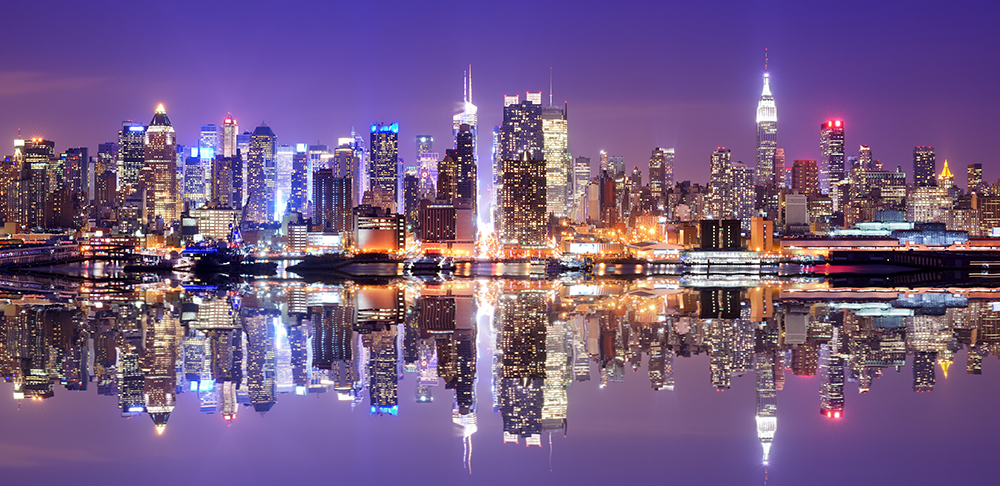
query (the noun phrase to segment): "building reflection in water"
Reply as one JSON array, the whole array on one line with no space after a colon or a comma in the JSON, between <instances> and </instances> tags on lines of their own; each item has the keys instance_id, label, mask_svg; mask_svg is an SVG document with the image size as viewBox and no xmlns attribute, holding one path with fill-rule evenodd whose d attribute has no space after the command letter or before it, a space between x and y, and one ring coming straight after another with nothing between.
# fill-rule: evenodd
<instances>
[{"instance_id":1,"label":"building reflection in water","mask_svg":"<svg viewBox=\"0 0 1000 486\"><path fill-rule=\"evenodd\" d=\"M632 281L561 281L509 280L428 282L401 281L385 285L259 285L228 292L189 291L161 286L60 298L9 295L0 302L0 373L12 387L14 400L38 401L54 397L57 387L115 397L123 418L148 414L158 433L164 433L181 393L196 394L201 413L217 414L230 424L245 409L265 415L287 396L328 393L354 407L367 401L370 414L396 416L413 404L451 399L453 423L461 430L465 464L471 468L472 437L478 430L478 385L481 372L489 382L493 410L502 419L502 430L488 432L510 442L537 446L568 430L569 386L610 386L623 381L626 368L644 372L653 390L667 392L694 383L674 383L673 368L677 358L707 356L706 385L723 392L739 377L752 372L756 383L755 421L764 464L768 464L772 442L777 438L778 398L787 374L818 377L818 410L825 419L840 420L846 415L845 382L857 382L859 392L868 394L884 371L911 363L913 391L932 392L939 372L946 379L958 351L966 351L966 373L981 375L983 357L1000 354L1000 311L992 291L876 291L829 288L823 284L790 281L754 282L752 287L662 279ZM416 381L415 396L399 396L399 380L408 374Z\"/></svg>"}]
</instances>

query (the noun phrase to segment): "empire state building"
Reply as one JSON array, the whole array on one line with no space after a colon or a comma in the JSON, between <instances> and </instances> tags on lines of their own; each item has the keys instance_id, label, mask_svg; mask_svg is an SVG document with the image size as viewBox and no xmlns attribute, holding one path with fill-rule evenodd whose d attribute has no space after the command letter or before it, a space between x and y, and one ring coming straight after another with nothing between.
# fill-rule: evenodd
<instances>
[{"instance_id":1,"label":"empire state building","mask_svg":"<svg viewBox=\"0 0 1000 486\"><path fill-rule=\"evenodd\" d=\"M763 80L763 87L762 94L758 103L756 118L757 132L757 185L762 186L770 190L774 189L776 172L775 161L777 125L776 106L769 85L769 75L765 72Z\"/></svg>"}]
</instances>

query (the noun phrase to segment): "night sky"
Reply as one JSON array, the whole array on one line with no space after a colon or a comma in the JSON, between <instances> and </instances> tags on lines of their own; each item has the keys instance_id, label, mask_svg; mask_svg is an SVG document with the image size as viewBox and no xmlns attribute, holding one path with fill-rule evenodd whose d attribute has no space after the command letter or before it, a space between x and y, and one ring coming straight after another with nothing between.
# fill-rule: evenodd
<instances>
[{"instance_id":1,"label":"night sky","mask_svg":"<svg viewBox=\"0 0 1000 486\"><path fill-rule=\"evenodd\" d=\"M229 112L250 130L263 120L275 130L279 143L320 142L332 145L354 127L363 133L372 121L400 122L400 156L407 162L415 160L414 135L432 134L439 152L451 146L451 118L462 98L462 71L473 64L475 102L480 108L480 174L489 175L490 128L501 121L503 95L542 90L547 103L550 66L553 71L555 102L569 101L570 150L574 156L590 156L596 166L599 149L625 156L626 165L645 167L653 146L677 147L676 179L707 180L710 152L719 145L733 148L733 160L754 161L756 103L760 93L765 48L769 49L772 86L779 114L778 142L788 160L819 157L819 123L830 118L845 119L848 156L866 143L887 167L911 170L913 145L934 145L940 166L947 157L964 187L964 165L983 162L985 179L1000 178L995 146L995 114L1000 103L1000 31L993 25L1000 8L987 2L811 2L789 1L669 2L325 2L266 1L216 2L93 2L3 2L0 59L0 137L42 136L56 141L58 150L114 140L122 119L148 122L157 104L163 102L183 144L194 144L201 124L220 123Z\"/></svg>"}]
</instances>

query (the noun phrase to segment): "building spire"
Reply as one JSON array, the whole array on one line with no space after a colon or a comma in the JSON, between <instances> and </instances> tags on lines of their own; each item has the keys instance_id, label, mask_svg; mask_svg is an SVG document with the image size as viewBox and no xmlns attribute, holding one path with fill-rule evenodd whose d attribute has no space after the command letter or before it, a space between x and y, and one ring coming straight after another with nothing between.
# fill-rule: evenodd
<instances>
[{"instance_id":1,"label":"building spire","mask_svg":"<svg viewBox=\"0 0 1000 486\"><path fill-rule=\"evenodd\" d=\"M552 89L553 85L552 80L552 68L550 65L550 92L549 96L550 100L549 106L553 106L553 94Z\"/></svg>"},{"instance_id":2,"label":"building spire","mask_svg":"<svg viewBox=\"0 0 1000 486\"><path fill-rule=\"evenodd\" d=\"M472 69L471 64L470 62L468 69L468 101L470 104L473 103L472 94Z\"/></svg>"}]
</instances>

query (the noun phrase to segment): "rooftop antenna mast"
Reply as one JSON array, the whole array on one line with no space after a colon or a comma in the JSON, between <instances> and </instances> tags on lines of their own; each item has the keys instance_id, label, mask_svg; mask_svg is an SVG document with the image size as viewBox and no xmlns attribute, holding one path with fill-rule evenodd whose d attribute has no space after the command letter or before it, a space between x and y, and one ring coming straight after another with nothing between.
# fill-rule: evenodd
<instances>
[{"instance_id":1,"label":"rooftop antenna mast","mask_svg":"<svg viewBox=\"0 0 1000 486\"><path fill-rule=\"evenodd\" d=\"M768 50L769 49L765 48L765 73L769 72L768 71Z\"/></svg>"},{"instance_id":2,"label":"rooftop antenna mast","mask_svg":"<svg viewBox=\"0 0 1000 486\"><path fill-rule=\"evenodd\" d=\"M472 97L473 93L472 86L472 69L471 64L469 64L468 71L468 101L470 104L474 102Z\"/></svg>"},{"instance_id":3,"label":"rooftop antenna mast","mask_svg":"<svg viewBox=\"0 0 1000 486\"><path fill-rule=\"evenodd\" d=\"M463 86L463 100L466 104L467 103L469 102L468 91L468 71L464 71Z\"/></svg>"},{"instance_id":4,"label":"rooftop antenna mast","mask_svg":"<svg viewBox=\"0 0 1000 486\"><path fill-rule=\"evenodd\" d=\"M550 65L550 92L549 96L550 100L549 106L553 106L553 101L552 82L552 68Z\"/></svg>"}]
</instances>

